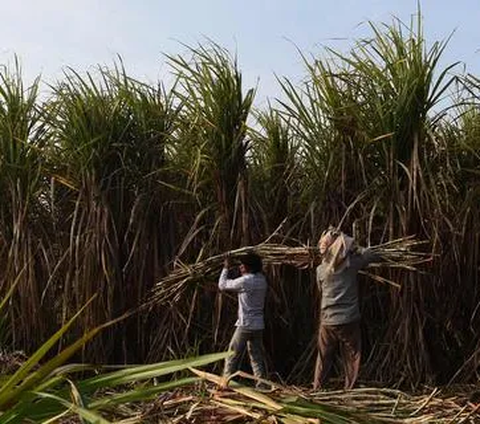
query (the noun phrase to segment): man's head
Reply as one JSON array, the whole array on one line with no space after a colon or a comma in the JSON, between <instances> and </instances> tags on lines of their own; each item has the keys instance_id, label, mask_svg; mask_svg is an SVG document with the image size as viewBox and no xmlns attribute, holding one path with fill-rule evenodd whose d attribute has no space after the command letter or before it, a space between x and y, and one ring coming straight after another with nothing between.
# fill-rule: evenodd
<instances>
[{"instance_id":1,"label":"man's head","mask_svg":"<svg viewBox=\"0 0 480 424\"><path fill-rule=\"evenodd\" d=\"M248 273L254 274L262 271L262 262L261 257L254 253L247 253L240 258L240 271L242 275Z\"/></svg>"},{"instance_id":2,"label":"man's head","mask_svg":"<svg viewBox=\"0 0 480 424\"><path fill-rule=\"evenodd\" d=\"M331 245L333 244L340 234L340 232L335 229L336 228L331 227L330 228L323 232L319 240L318 245L321 254L324 255Z\"/></svg>"},{"instance_id":3,"label":"man's head","mask_svg":"<svg viewBox=\"0 0 480 424\"><path fill-rule=\"evenodd\" d=\"M322 262L327 265L329 272L337 271L349 264L349 255L354 245L354 239L351 237L332 227L331 227L323 233L318 244L320 252L322 256Z\"/></svg>"}]
</instances>

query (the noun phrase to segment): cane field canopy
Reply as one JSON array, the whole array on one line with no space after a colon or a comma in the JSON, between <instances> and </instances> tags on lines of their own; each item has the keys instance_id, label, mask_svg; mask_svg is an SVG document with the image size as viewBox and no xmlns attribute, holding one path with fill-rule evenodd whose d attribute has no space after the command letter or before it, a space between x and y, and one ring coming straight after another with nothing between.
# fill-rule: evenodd
<instances>
[{"instance_id":1,"label":"cane field canopy","mask_svg":"<svg viewBox=\"0 0 480 424\"><path fill-rule=\"evenodd\" d=\"M289 60L299 65L298 76L275 68L271 82L245 77L241 53L207 36L180 44L180 53L161 52L162 74L153 79L138 70L129 74L129 58L122 55L106 67L103 60L86 70L72 61L53 77L31 73L30 57L8 56L0 69L0 423L45 422L110 422L128 418L137 422L155 422L163 414L174 422L326 422L330 423L421 422L476 422L478 398L458 393L459 387L474 391L480 376L480 71L463 64L467 51L453 48L455 37L449 25L437 38L426 37L429 1L406 18L366 19L358 36L336 47L334 42L304 51L298 43ZM309 388L314 373L320 297L315 282L315 247L321 233L332 223L353 236L360 245L376 248L389 260L360 274L363 358L358 391L313 393ZM236 318L236 297L216 290L224 252L242 253L253 248L263 255L268 283L264 339L269 377L279 388L271 397L235 382L227 394L215 392ZM87 40L94 25L138 25L139 15L133 13L123 22L103 16L114 5L89 3L100 15L81 34ZM65 7L61 29L88 18ZM46 1L45 17L59 5ZM8 6L11 17L20 16L18 6ZM251 8L252 25L262 24ZM286 13L280 1L276 14ZM311 5L301 13L319 11ZM274 1L257 6L273 8ZM339 2L341 11L350 6Z\"/></svg>"}]
</instances>

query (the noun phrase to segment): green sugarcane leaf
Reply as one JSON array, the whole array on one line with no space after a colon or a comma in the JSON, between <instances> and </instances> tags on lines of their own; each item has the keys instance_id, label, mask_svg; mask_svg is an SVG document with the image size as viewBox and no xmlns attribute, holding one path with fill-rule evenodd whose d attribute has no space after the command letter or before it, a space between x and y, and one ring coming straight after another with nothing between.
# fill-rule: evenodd
<instances>
[{"instance_id":1,"label":"green sugarcane leaf","mask_svg":"<svg viewBox=\"0 0 480 424\"><path fill-rule=\"evenodd\" d=\"M104 387L114 387L123 384L141 381L186 370L192 367L196 367L205 365L225 359L232 354L228 352L209 354L197 357L170 361L156 364L152 364L132 367L130 366L121 370L88 379L80 383L79 387L83 390L91 391Z\"/></svg>"},{"instance_id":2,"label":"green sugarcane leaf","mask_svg":"<svg viewBox=\"0 0 480 424\"><path fill-rule=\"evenodd\" d=\"M20 382L28 377L29 381L32 377L32 374L28 375L31 371L55 344L67 331L80 315L93 300L97 296L93 296L71 319L46 342L31 356L27 360L10 378L0 389L0 410L4 410L12 401L16 397L24 390L27 390L33 385ZM38 370L33 373L36 382L47 376L55 367L51 368L44 365ZM65 354L61 354L49 362L55 361L59 365L64 362L56 358L66 359Z\"/></svg>"},{"instance_id":3,"label":"green sugarcane leaf","mask_svg":"<svg viewBox=\"0 0 480 424\"><path fill-rule=\"evenodd\" d=\"M91 409L98 409L118 404L125 404L131 402L146 401L154 398L163 392L173 389L197 383L202 380L199 378L191 377L181 379L163 383L150 387L140 388L123 393L116 394L108 397L97 399L89 403L88 406Z\"/></svg>"}]
</instances>

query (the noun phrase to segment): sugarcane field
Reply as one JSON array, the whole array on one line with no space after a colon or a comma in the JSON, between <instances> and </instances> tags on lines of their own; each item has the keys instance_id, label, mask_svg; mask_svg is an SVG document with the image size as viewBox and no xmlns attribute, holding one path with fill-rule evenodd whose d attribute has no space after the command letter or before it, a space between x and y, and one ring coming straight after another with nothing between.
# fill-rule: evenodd
<instances>
[{"instance_id":1,"label":"sugarcane field","mask_svg":"<svg viewBox=\"0 0 480 424\"><path fill-rule=\"evenodd\" d=\"M480 76L443 59L450 40L426 41L421 16L407 22L369 23L368 36L354 40L346 51L325 48L321 53L296 52L304 73L297 78L276 75L278 98L256 104L257 86L245 84L241 56L211 40L185 45L181 54L165 54L168 78L151 84L130 76L123 61L83 71L68 67L56 82L45 84L40 76L29 83L22 74L21 59L0 67L0 424L45 423L201 423L370 424L380 423L480 423Z\"/></svg>"}]
</instances>

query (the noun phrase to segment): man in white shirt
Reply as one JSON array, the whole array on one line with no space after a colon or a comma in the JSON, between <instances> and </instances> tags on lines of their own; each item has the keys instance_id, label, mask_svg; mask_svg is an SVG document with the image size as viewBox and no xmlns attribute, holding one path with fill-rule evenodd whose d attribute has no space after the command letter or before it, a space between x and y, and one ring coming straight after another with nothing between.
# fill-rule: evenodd
<instances>
[{"instance_id":1,"label":"man in white shirt","mask_svg":"<svg viewBox=\"0 0 480 424\"><path fill-rule=\"evenodd\" d=\"M220 290L234 291L238 293L238 318L235 325L236 329L232 337L229 348L235 353L225 361L224 375L228 376L238 371L244 352L247 347L253 374L260 379L265 379L266 375L263 347L264 313L264 308L267 285L266 279L262 272L262 261L260 257L252 252L241 257L239 269L242 276L234 279L228 279L228 272L230 265L229 257L225 258L224 267L219 278L218 286ZM261 383L257 381L257 387L263 388Z\"/></svg>"}]
</instances>

